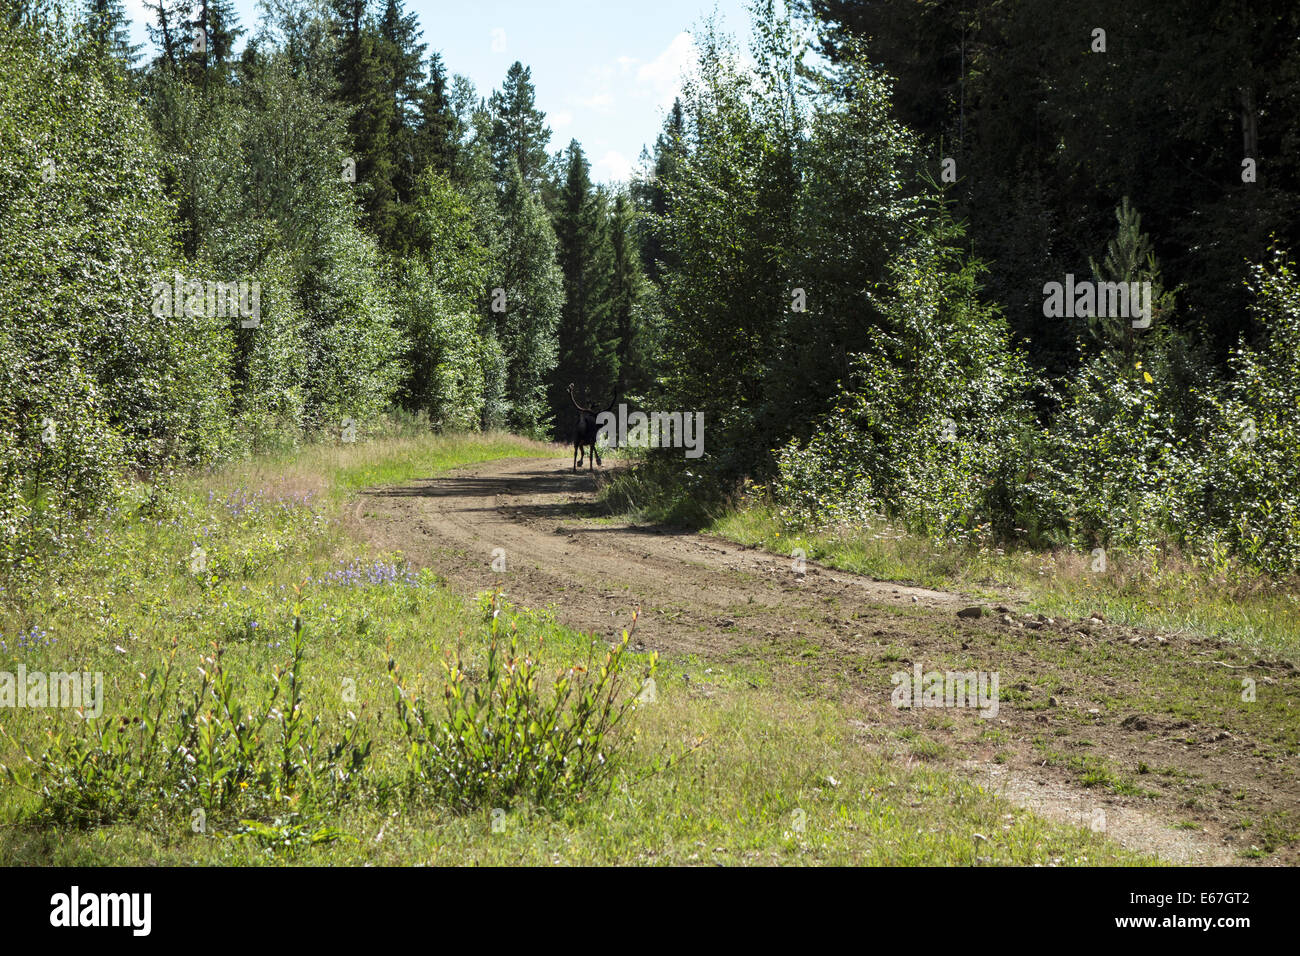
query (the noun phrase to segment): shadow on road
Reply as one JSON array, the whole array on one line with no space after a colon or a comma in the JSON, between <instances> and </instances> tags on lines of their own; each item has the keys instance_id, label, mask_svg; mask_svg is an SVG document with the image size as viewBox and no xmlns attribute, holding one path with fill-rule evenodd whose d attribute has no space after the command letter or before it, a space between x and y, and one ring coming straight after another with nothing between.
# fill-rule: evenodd
<instances>
[{"instance_id":1,"label":"shadow on road","mask_svg":"<svg viewBox=\"0 0 1300 956\"><path fill-rule=\"evenodd\" d=\"M455 476L420 479L415 484L364 490L363 494L373 497L457 497L478 498L482 497L552 495L582 493L589 493L594 490L593 482L588 477L567 472L534 470L499 476Z\"/></svg>"}]
</instances>

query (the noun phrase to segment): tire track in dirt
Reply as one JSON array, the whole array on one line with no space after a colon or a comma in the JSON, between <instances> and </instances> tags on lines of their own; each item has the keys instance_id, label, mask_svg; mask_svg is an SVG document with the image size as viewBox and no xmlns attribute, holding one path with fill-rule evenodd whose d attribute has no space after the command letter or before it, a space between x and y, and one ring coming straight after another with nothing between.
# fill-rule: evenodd
<instances>
[{"instance_id":1,"label":"tire track in dirt","mask_svg":"<svg viewBox=\"0 0 1300 956\"><path fill-rule=\"evenodd\" d=\"M500 586L515 605L551 609L559 621L574 629L615 639L638 606L637 649L720 662L800 660L800 677L811 690L857 707L880 749L903 757L888 730L909 727L935 731L920 712L889 707L889 671L910 668L912 660L938 662L959 651L984 655L1030 680L1048 674L1054 665L998 643L1020 625L1007 614L966 622L955 615L973 602L966 596L883 582L806 563L805 573L797 574L791 558L688 532L640 525L602 515L594 504L595 477L573 471L564 459L497 459L401 486L366 490L358 495L354 515L360 536L386 551L402 551L412 567L428 567L467 594ZM1104 812L1107 836L1132 849L1184 863L1239 864L1240 836L1230 833L1229 817L1212 806L1199 816L1202 832L1171 827L1198 814L1179 805L1176 790L1157 801L1079 788L1071 775L1040 760L1032 742L1042 739L1044 715L1004 700L996 723L1006 736L1001 748L983 742L983 721L970 711L954 713L948 743L961 757L948 763L1013 802L1055 820L1086 825ZM1249 749L1240 754L1203 751L1185 756L1197 779L1217 773L1234 784L1244 777L1266 781L1252 790L1262 812L1297 806L1296 780L1266 765L1252 764ZM1117 726L1089 726L1087 747L1136 765L1145 744ZM1128 652L1130 631L1051 621L1043 635L1058 642L1113 642ZM492 568L495 549L504 549L506 571Z\"/></svg>"},{"instance_id":2,"label":"tire track in dirt","mask_svg":"<svg viewBox=\"0 0 1300 956\"><path fill-rule=\"evenodd\" d=\"M598 518L590 502L596 485L588 474L573 474L555 459L513 459L493 462L401 487L363 491L357 509L368 539L385 549L404 551L413 566L427 566L468 591L503 586L509 600L528 607L552 607L561 622L578 630L597 630L613 637L638 605L643 609L636 636L648 648L668 654L716 654L784 632L770 621L774 611L786 617L825 615L825 607L842 602L956 611L963 601L958 595L875 581L808 565L803 576L794 572L793 560L705 536ZM505 550L506 573L492 571L493 551Z\"/></svg>"}]
</instances>

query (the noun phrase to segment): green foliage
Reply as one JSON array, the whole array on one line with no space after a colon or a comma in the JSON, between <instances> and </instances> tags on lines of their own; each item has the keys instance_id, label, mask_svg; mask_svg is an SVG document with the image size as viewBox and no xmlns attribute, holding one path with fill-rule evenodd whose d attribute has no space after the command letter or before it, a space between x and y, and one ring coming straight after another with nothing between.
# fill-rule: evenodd
<instances>
[{"instance_id":1,"label":"green foliage","mask_svg":"<svg viewBox=\"0 0 1300 956\"><path fill-rule=\"evenodd\" d=\"M1194 490L1196 509L1188 509L1192 533L1199 540L1228 546L1255 565L1276 572L1300 572L1300 286L1293 263L1278 249L1268 262L1252 269L1251 290L1255 297L1255 314L1265 333L1259 347L1241 345L1232 355L1233 376L1223 389L1214 392L1203 426L1208 434L1205 449L1188 462L1186 484Z\"/></svg>"},{"instance_id":2,"label":"green foliage","mask_svg":"<svg viewBox=\"0 0 1300 956\"><path fill-rule=\"evenodd\" d=\"M348 154L356 161L356 179L360 201L365 211L365 222L372 234L382 238L394 237L398 226L395 214L397 203L395 180L398 173L397 145L393 136L402 129L394 90L393 57L399 55L380 33L367 11L367 0L331 0L336 17L334 25L338 55L332 59L335 69L338 99L348 108Z\"/></svg>"},{"instance_id":3,"label":"green foliage","mask_svg":"<svg viewBox=\"0 0 1300 956\"><path fill-rule=\"evenodd\" d=\"M1176 365L1164 349L1150 349L1145 361L1129 362L1120 354L1106 352L1090 357L1063 391L1060 408L1043 438L1034 469L1025 476L1028 490L1037 503L1036 529L1043 540L1084 545L1122 545L1137 549L1164 540L1177 525L1178 501L1170 480L1191 448L1177 429Z\"/></svg>"},{"instance_id":4,"label":"green foliage","mask_svg":"<svg viewBox=\"0 0 1300 956\"><path fill-rule=\"evenodd\" d=\"M816 75L804 63L804 50L772 4L758 4L754 71L743 67L734 42L711 28L702 34L698 77L688 85L661 138L656 180L638 191L649 202L664 312L661 387L656 395L669 407L704 411L711 449L705 466L728 483L743 475L771 473L771 451L794 437L807 438L811 422L826 410L850 370L848 356L864 350L881 317L870 292L880 284L917 208L904 182L916 147L910 135L889 116L888 84L862 58L835 77ZM807 80L803 89L792 86L794 76Z\"/></svg>"},{"instance_id":5,"label":"green foliage","mask_svg":"<svg viewBox=\"0 0 1300 956\"><path fill-rule=\"evenodd\" d=\"M611 263L609 298L611 332L616 340L617 381L614 394L624 397L643 392L648 387L652 357L659 355L657 336L658 304L653 289L644 276L634 240L634 208L624 191L618 191L610 210L608 223Z\"/></svg>"},{"instance_id":6,"label":"green foliage","mask_svg":"<svg viewBox=\"0 0 1300 956\"><path fill-rule=\"evenodd\" d=\"M409 374L402 396L403 404L410 409L425 411L434 427L465 430L477 427L484 417L488 374L492 371L493 362L484 362L484 356L497 346L494 337L480 338L478 316L460 304L456 297L444 294L436 284L425 265L416 259L402 263L398 284L396 308L402 322Z\"/></svg>"},{"instance_id":7,"label":"green foliage","mask_svg":"<svg viewBox=\"0 0 1300 956\"><path fill-rule=\"evenodd\" d=\"M203 319L182 315L161 319L151 314L150 280L169 273L175 261L171 246L170 211L159 181L160 155L148 122L125 88L104 78L98 69L75 65L75 55L36 31L0 29L0 181L5 189L0 202L0 278L5 384L0 403L0 556L7 564L59 543L69 518L92 513L110 499L126 467L152 471L173 462L199 459L218 449L229 399L224 380L210 371L224 360L224 348Z\"/></svg>"},{"instance_id":8,"label":"green foliage","mask_svg":"<svg viewBox=\"0 0 1300 956\"><path fill-rule=\"evenodd\" d=\"M1129 202L1126 196L1116 209L1117 233L1107 244L1105 255L1100 266L1093 259L1088 260L1096 281L1126 283L1150 283L1151 326L1164 325L1164 321L1173 311L1174 293L1165 291L1162 286L1159 267L1148 236L1141 230L1141 217ZM1096 340L1109 348L1122 350L1126 357L1132 357L1137 350L1136 336L1130 316L1102 315L1099 309L1096 315L1087 316L1089 331Z\"/></svg>"},{"instance_id":9,"label":"green foliage","mask_svg":"<svg viewBox=\"0 0 1300 956\"><path fill-rule=\"evenodd\" d=\"M469 308L479 302L490 275L490 251L481 241L476 228L475 210L469 199L445 175L429 169L422 177L415 203L415 215L413 223L417 246L422 250L432 279L443 292L463 307Z\"/></svg>"},{"instance_id":10,"label":"green foliage","mask_svg":"<svg viewBox=\"0 0 1300 956\"><path fill-rule=\"evenodd\" d=\"M877 330L892 321L882 316L877 294L887 299L891 281L906 295L918 276L897 272L896 258L926 217L914 187L907 182L916 173L918 144L891 116L891 91L887 79L875 71L864 56L828 76L817 76L807 142L798 150L802 171L789 285L782 306L783 317L777 363L767 388L772 415L780 424L779 438L808 436L806 423L827 408L850 369L847 358L872 346ZM791 300L792 288L802 288L807 296L806 311L794 311ZM938 241L956 243L962 238L955 230Z\"/></svg>"},{"instance_id":11,"label":"green foliage","mask_svg":"<svg viewBox=\"0 0 1300 956\"><path fill-rule=\"evenodd\" d=\"M551 132L545 124L545 114L536 108L534 87L531 78L531 70L517 60L510 67L501 89L493 92L488 105L491 116L490 147L497 183L504 188L509 188L513 170L517 170L525 185L531 190L539 186L547 157L546 148Z\"/></svg>"},{"instance_id":12,"label":"green foliage","mask_svg":"<svg viewBox=\"0 0 1300 956\"><path fill-rule=\"evenodd\" d=\"M1114 0L1065 5L1054 0L970 0L959 4L902 0L802 0L831 62L855 58L861 44L868 44L873 61L898 79L895 115L937 149L930 156L956 159L960 213L980 254L990 263L989 297L1002 308L1019 339L1032 341L1031 361L1049 374L1068 375L1074 366L1073 330L1043 316L1037 291L1047 279L1079 271L1111 224L1115 202L1127 194L1141 208L1171 288L1184 287L1178 329L1195 334L1221 359L1247 326L1246 263L1262 261L1273 233L1290 249L1300 243L1295 211L1300 182L1291 157L1300 132L1295 108L1300 50L1300 9L1286 3L1238 7L1226 2L1151 5ZM1243 159L1249 157L1258 165L1256 181L1243 183ZM1094 29L1105 29L1106 52L1093 52Z\"/></svg>"},{"instance_id":13,"label":"green foliage","mask_svg":"<svg viewBox=\"0 0 1300 956\"><path fill-rule=\"evenodd\" d=\"M549 416L545 385L557 357L557 328L563 303L563 275L557 263L555 234L541 201L528 188L518 168L512 167L500 201L499 228L494 254L493 287L504 291L504 311L494 310L489 314L506 359L505 394L509 404L509 424L525 434L543 434L547 429Z\"/></svg>"},{"instance_id":14,"label":"green foliage","mask_svg":"<svg viewBox=\"0 0 1300 956\"><path fill-rule=\"evenodd\" d=\"M122 0L84 0L83 28L90 38L90 47L98 56L112 58L122 68L131 68L142 47L130 42L129 21Z\"/></svg>"},{"instance_id":15,"label":"green foliage","mask_svg":"<svg viewBox=\"0 0 1300 956\"><path fill-rule=\"evenodd\" d=\"M890 283L878 292L882 321L866 352L856 357L853 381L807 443L790 443L780 451L777 493L791 519L822 524L840 521L867 522L879 516L903 519L913 530L942 537L963 537L992 528L1005 533L1026 507L1021 480L1026 469L1024 437L1033 419L1021 395L1026 375L1022 358L1009 348L1009 332L1000 317L977 299L979 265L968 261L955 246L961 232L940 216L892 266Z\"/></svg>"},{"instance_id":16,"label":"green foliage","mask_svg":"<svg viewBox=\"0 0 1300 956\"><path fill-rule=\"evenodd\" d=\"M682 102L688 151L677 157L672 180L657 184L668 192L667 214L654 223L663 252L676 266L663 274L664 334L659 396L666 407L703 411L714 451L711 466L730 478L758 464L777 424L766 419L763 398L767 378L779 355L781 315L790 296L790 261L797 239L791 232L798 177L793 164L797 130L786 88L770 89L744 69L733 41L710 26L696 39L702 45L697 74L685 87ZM779 63L763 75L781 72Z\"/></svg>"},{"instance_id":17,"label":"green foliage","mask_svg":"<svg viewBox=\"0 0 1300 956\"><path fill-rule=\"evenodd\" d=\"M247 676L228 672L218 647L200 663L197 687L173 690L175 646L161 669L145 675L137 704L119 714L80 719L73 730L52 731L48 745L37 753L24 742L17 742L28 764L25 776L5 767L7 778L40 798L32 818L57 825L100 826L132 818L161 804L203 810L204 826L244 816L272 819L287 812L309 813L337 805L360 780L370 749L352 717L337 738L323 740L320 717L307 717L302 698L303 664L306 648L302 622L295 607L289 666L275 671L266 691L250 705Z\"/></svg>"},{"instance_id":18,"label":"green foliage","mask_svg":"<svg viewBox=\"0 0 1300 956\"><path fill-rule=\"evenodd\" d=\"M306 375L309 401L315 414L313 425L324 428L337 427L345 416L373 420L388 406L405 372L399 360L401 343L390 291L384 281L384 261L374 239L359 229L340 228L321 235L322 248L311 272L304 278L303 309L308 329L309 358Z\"/></svg>"},{"instance_id":19,"label":"green foliage","mask_svg":"<svg viewBox=\"0 0 1300 956\"><path fill-rule=\"evenodd\" d=\"M396 720L408 747L409 786L459 811L493 807L508 808L521 799L547 808L598 794L608 787L626 746L625 721L636 706L637 695L624 692L621 678L631 630L598 661L593 658L560 672L546 689L541 665L514 632L504 646L499 637L500 594L493 594L488 610L491 622L490 639L482 665L465 661L458 650L445 661L444 698L446 717L439 717L427 701L410 693L390 659ZM643 677L652 679L657 661L653 654Z\"/></svg>"},{"instance_id":20,"label":"green foliage","mask_svg":"<svg viewBox=\"0 0 1300 956\"><path fill-rule=\"evenodd\" d=\"M488 101L428 51L403 0L276 1L237 60L239 25L229 1L149 3L156 57L136 71L117 0L85 0L72 27L59 11L14 8L0 23L0 311L0 565L29 576L39 558L68 546L74 522L109 507L133 473L156 482L140 504L153 517L175 505L165 483L182 468L336 432L347 418L371 428L397 403L408 420L443 429L510 427L539 437L568 431L570 381L593 403L611 396L705 416L709 448L699 463L668 454L617 492L657 513L697 518L745 479L772 479L789 517L820 522L890 517L938 538L1021 537L1040 545L1151 547L1166 542L1280 571L1296 567L1292 279L1281 259L1237 284L1271 227L1291 246L1295 173L1268 161L1298 137L1293 123L1258 124L1260 115L1291 116L1296 31L1269 30L1265 48L1249 46L1265 15L1199 25L1191 42L1134 5L1105 0L1118 59L1083 52L1092 25L1044 0L965 5L754 0L749 56L710 22L696 34L700 62L668 116L641 178L626 193L595 186L580 143L548 160L546 127L528 67L516 62ZM1124 316L1048 317L1038 289L1086 261L1098 281L1153 283L1153 328L1135 331ZM254 326L200 313L155 314L154 282L257 283L261 318ZM935 156L956 159L958 179L940 195L931 178ZM794 12L812 16L825 57L815 64ZM1234 347L1250 296L1262 323ZM1131 105L1168 95L1170 109L1152 120ZM1258 182L1240 179L1241 151L1260 161ZM1204 175L1169 175L1171 154ZM1075 24L1033 41L1044 22ZM188 43L195 27L209 39L203 52Z\"/></svg>"},{"instance_id":21,"label":"green foliage","mask_svg":"<svg viewBox=\"0 0 1300 956\"><path fill-rule=\"evenodd\" d=\"M557 241L557 259L563 275L564 301L557 332L557 362L550 378L549 399L552 408L565 410L570 382L578 385L580 399L585 394L588 402L604 406L612 399L618 376L616 348L621 333L613 327L611 284L613 269L610 229L605 194L593 187L589 175L589 163L576 139L568 145L565 180L558 197L558 207L554 222ZM557 431L562 438L569 438L572 416L561 415Z\"/></svg>"}]
</instances>

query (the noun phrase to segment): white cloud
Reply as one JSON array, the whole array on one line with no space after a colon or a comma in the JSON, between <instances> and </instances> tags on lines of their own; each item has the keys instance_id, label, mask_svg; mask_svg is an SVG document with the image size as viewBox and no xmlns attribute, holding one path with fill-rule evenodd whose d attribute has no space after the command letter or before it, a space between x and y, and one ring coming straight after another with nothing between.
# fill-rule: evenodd
<instances>
[{"instance_id":1,"label":"white cloud","mask_svg":"<svg viewBox=\"0 0 1300 956\"><path fill-rule=\"evenodd\" d=\"M126 14L131 21L136 24L144 24L152 22L149 12L145 8L145 0L124 0L123 7Z\"/></svg>"},{"instance_id":2,"label":"white cloud","mask_svg":"<svg viewBox=\"0 0 1300 956\"><path fill-rule=\"evenodd\" d=\"M548 119L549 125L556 130L571 126L574 118L572 113L566 110L561 110L556 112L549 114Z\"/></svg>"},{"instance_id":3,"label":"white cloud","mask_svg":"<svg viewBox=\"0 0 1300 956\"><path fill-rule=\"evenodd\" d=\"M592 172L594 180L603 182L626 181L630 179L634 169L633 165L623 154L610 149L592 164Z\"/></svg>"},{"instance_id":4,"label":"white cloud","mask_svg":"<svg viewBox=\"0 0 1300 956\"><path fill-rule=\"evenodd\" d=\"M653 98L656 104L666 109L681 90L683 74L692 72L697 61L697 49L690 34L682 31L670 42L669 46L653 60L640 66L636 74L637 92L640 96Z\"/></svg>"},{"instance_id":5,"label":"white cloud","mask_svg":"<svg viewBox=\"0 0 1300 956\"><path fill-rule=\"evenodd\" d=\"M607 113L611 111L614 103L614 97L612 93L605 91L578 100L579 104L584 107L598 112Z\"/></svg>"},{"instance_id":6,"label":"white cloud","mask_svg":"<svg viewBox=\"0 0 1300 956\"><path fill-rule=\"evenodd\" d=\"M496 27L491 30L491 51L494 53L505 53L507 49L507 35L505 29L500 27Z\"/></svg>"}]
</instances>

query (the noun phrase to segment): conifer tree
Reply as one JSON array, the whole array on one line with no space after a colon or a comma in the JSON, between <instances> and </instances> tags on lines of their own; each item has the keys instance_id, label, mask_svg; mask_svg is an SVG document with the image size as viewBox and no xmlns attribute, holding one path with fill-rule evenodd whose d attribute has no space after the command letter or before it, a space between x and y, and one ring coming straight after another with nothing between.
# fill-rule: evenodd
<instances>
[{"instance_id":1,"label":"conifer tree","mask_svg":"<svg viewBox=\"0 0 1300 956\"><path fill-rule=\"evenodd\" d=\"M496 241L495 282L491 282L492 316L496 338L504 349L507 366L506 397L510 407L509 423L514 428L539 435L549 428L546 387L555 366L557 352L556 331L564 298L563 276L556 262L556 238L549 219L538 197L528 188L518 168L512 163L501 199Z\"/></svg>"},{"instance_id":2,"label":"conifer tree","mask_svg":"<svg viewBox=\"0 0 1300 956\"><path fill-rule=\"evenodd\" d=\"M645 273L658 282L664 270L665 257L671 257L654 225L667 217L670 211L669 184L675 181L679 167L686 153L685 132L685 119L682 102L677 98L656 141L653 156L643 151L642 160L649 168L648 176L633 184L633 194L643 211L649 214L648 228L644 229L641 248ZM670 272L673 263L667 263Z\"/></svg>"},{"instance_id":3,"label":"conifer tree","mask_svg":"<svg viewBox=\"0 0 1300 956\"><path fill-rule=\"evenodd\" d=\"M130 42L129 21L121 0L86 0L84 18L91 40L100 53L117 61L126 69L132 68L142 46Z\"/></svg>"},{"instance_id":4,"label":"conifer tree","mask_svg":"<svg viewBox=\"0 0 1300 956\"><path fill-rule=\"evenodd\" d=\"M489 108L492 118L491 148L498 183L504 185L510 177L512 167L517 168L525 185L534 191L539 187L547 160L547 147L551 132L545 124L545 114L536 108L530 69L517 60L510 68L501 89L493 93L489 102Z\"/></svg>"},{"instance_id":5,"label":"conifer tree","mask_svg":"<svg viewBox=\"0 0 1300 956\"><path fill-rule=\"evenodd\" d=\"M558 261L563 277L564 299L558 331L558 359L550 390L551 406L559 413L568 406L567 384L574 383L594 402L607 403L617 379L616 335L612 331L609 294L611 265L604 196L592 186L589 164L578 141L572 140L564 154L565 178L557 198L555 225ZM568 415L557 418L562 426L571 424ZM569 438L568 432L561 428L562 437Z\"/></svg>"},{"instance_id":6,"label":"conifer tree","mask_svg":"<svg viewBox=\"0 0 1300 956\"><path fill-rule=\"evenodd\" d=\"M159 52L155 62L172 69L177 69L187 48L186 25L190 7L184 0L156 0L145 4L145 9L151 14L151 22L146 25L147 34Z\"/></svg>"},{"instance_id":7,"label":"conifer tree","mask_svg":"<svg viewBox=\"0 0 1300 956\"><path fill-rule=\"evenodd\" d=\"M389 126L387 140L392 172L392 188L381 220L392 225L391 232L378 236L389 250L402 251L409 247L412 203L420 170L415 156L415 145L420 118L425 44L420 42L421 32L416 15L405 11L402 0L386 0L384 12L377 25L377 44L387 84L388 105L386 110Z\"/></svg>"},{"instance_id":8,"label":"conifer tree","mask_svg":"<svg viewBox=\"0 0 1300 956\"><path fill-rule=\"evenodd\" d=\"M618 396L627 397L632 390L645 387L643 358L645 343L639 320L647 293L646 282L633 238L634 208L624 191L615 195L608 222L611 266L608 295L609 324L617 340L616 358L617 372L615 391Z\"/></svg>"},{"instance_id":9,"label":"conifer tree","mask_svg":"<svg viewBox=\"0 0 1300 956\"><path fill-rule=\"evenodd\" d=\"M384 243L393 236L396 226L394 215L396 200L394 181L396 173L392 144L393 130L396 122L390 70L386 64L382 38L368 17L366 0L332 0L338 48L336 71L339 99L350 110L349 133L355 164L356 186L370 231Z\"/></svg>"},{"instance_id":10,"label":"conifer tree","mask_svg":"<svg viewBox=\"0 0 1300 956\"><path fill-rule=\"evenodd\" d=\"M429 56L427 77L418 94L418 114L413 152L418 173L422 174L428 168L448 176L452 174L456 165L457 141L457 119L453 108L446 69L440 54L436 51Z\"/></svg>"}]
</instances>

